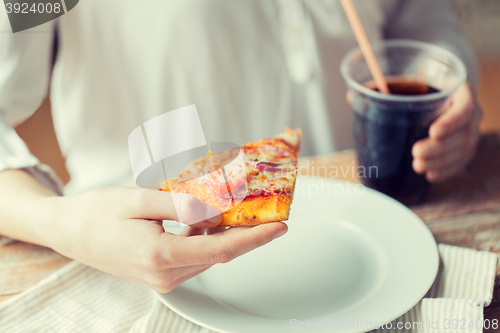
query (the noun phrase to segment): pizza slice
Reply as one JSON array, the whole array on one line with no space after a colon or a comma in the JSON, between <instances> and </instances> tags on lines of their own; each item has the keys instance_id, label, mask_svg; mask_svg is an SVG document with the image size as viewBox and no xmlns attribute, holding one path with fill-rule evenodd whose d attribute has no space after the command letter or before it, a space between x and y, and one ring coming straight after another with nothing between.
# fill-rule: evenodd
<instances>
[{"instance_id":1,"label":"pizza slice","mask_svg":"<svg viewBox=\"0 0 500 333\"><path fill-rule=\"evenodd\" d=\"M222 220L219 226L246 226L279 221L284 221L288 219L292 202L297 174L297 159L300 151L301 129L292 130L286 127L285 132L270 138L264 138L258 141L249 143L241 147L226 150L198 158L187 165L178 176L166 181L161 191L192 194L220 211L222 215Z\"/></svg>"}]
</instances>

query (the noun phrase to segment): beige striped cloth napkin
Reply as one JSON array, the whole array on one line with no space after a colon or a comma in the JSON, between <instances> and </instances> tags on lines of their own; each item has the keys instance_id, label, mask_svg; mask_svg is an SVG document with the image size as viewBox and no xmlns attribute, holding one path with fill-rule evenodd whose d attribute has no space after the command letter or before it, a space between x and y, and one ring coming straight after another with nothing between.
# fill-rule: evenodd
<instances>
[{"instance_id":1,"label":"beige striped cloth napkin","mask_svg":"<svg viewBox=\"0 0 500 333\"><path fill-rule=\"evenodd\" d=\"M0 332L19 333L69 332L73 333L86 332L145 332L214 332L184 319L162 304L149 289L129 281L99 271L74 261L66 265L24 292L0 303ZM436 281L424 299L410 311L392 323L393 329L380 329L375 332L456 332L467 333L483 332L480 328L455 329L445 329L446 320L450 320L450 327L453 319L470 321L483 322L483 308L491 302L498 258L496 254L455 247L441 244L439 250L441 257L441 267ZM421 322L423 327L414 327L410 329L396 330L397 323L407 324ZM434 327L437 321L440 327Z\"/></svg>"},{"instance_id":2,"label":"beige striped cloth napkin","mask_svg":"<svg viewBox=\"0 0 500 333\"><path fill-rule=\"evenodd\" d=\"M386 328L376 330L377 333L388 332L459 333L476 333L483 332L483 308L491 303L492 299L498 259L498 254L441 244L439 244L440 266L436 280L426 295L415 307L399 318L388 324ZM494 323L489 322L488 328Z\"/></svg>"}]
</instances>

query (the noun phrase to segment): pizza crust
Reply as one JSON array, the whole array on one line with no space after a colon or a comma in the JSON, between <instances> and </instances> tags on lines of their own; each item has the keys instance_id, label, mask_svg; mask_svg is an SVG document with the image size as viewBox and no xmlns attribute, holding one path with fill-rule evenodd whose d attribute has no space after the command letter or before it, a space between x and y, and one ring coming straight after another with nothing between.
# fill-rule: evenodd
<instances>
[{"instance_id":1,"label":"pizza crust","mask_svg":"<svg viewBox=\"0 0 500 333\"><path fill-rule=\"evenodd\" d=\"M222 220L219 226L251 226L266 223L288 220L293 195L280 193L266 196L251 196L247 197L239 204L223 213L222 214Z\"/></svg>"}]
</instances>

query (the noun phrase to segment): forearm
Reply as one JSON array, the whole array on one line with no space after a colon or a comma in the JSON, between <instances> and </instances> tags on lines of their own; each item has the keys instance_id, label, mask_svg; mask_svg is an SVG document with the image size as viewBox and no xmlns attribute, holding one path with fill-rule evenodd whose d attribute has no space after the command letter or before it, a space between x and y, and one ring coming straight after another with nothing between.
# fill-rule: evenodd
<instances>
[{"instance_id":1,"label":"forearm","mask_svg":"<svg viewBox=\"0 0 500 333\"><path fill-rule=\"evenodd\" d=\"M5 170L0 173L0 235L35 244L46 246L50 246L50 233L53 227L55 212L55 202L57 194L45 187L30 175L22 170Z\"/></svg>"}]
</instances>

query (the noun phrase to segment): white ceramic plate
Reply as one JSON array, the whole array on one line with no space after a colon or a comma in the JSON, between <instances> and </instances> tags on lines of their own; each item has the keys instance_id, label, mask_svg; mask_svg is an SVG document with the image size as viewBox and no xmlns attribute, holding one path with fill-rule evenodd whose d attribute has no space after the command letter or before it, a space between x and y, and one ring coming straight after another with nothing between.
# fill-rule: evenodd
<instances>
[{"instance_id":1,"label":"white ceramic plate","mask_svg":"<svg viewBox=\"0 0 500 333\"><path fill-rule=\"evenodd\" d=\"M410 210L396 201L376 191L339 181L319 178L298 178L297 185L286 235L229 263L216 265L200 275L186 282L169 294L157 294L161 301L178 314L202 326L221 332L286 332L317 323L317 327L338 329L343 332L365 332L371 330L370 324L386 323L398 317L414 306L426 293L436 277L439 260L435 240L425 224Z\"/></svg>"}]
</instances>

